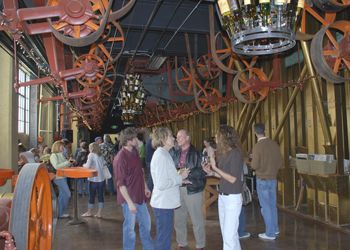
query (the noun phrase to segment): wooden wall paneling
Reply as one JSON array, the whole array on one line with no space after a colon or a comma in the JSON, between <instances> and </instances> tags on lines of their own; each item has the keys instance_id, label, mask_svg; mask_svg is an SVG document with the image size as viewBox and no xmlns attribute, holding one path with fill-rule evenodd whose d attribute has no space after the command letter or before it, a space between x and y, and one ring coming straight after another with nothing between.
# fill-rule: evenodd
<instances>
[{"instance_id":1,"label":"wooden wall paneling","mask_svg":"<svg viewBox=\"0 0 350 250\"><path fill-rule=\"evenodd\" d=\"M227 115L227 106L223 106L216 112L218 112L220 125L225 125L229 124L226 122L228 122Z\"/></svg>"},{"instance_id":2,"label":"wooden wall paneling","mask_svg":"<svg viewBox=\"0 0 350 250\"><path fill-rule=\"evenodd\" d=\"M327 98L325 101L327 105L327 111L328 109L327 116L327 117L329 121L331 134L332 140L332 144L335 144L336 138L336 120L335 93L335 88L334 84L330 82L325 82L327 83L323 84L325 86L325 90L327 93Z\"/></svg>"},{"instance_id":3,"label":"wooden wall paneling","mask_svg":"<svg viewBox=\"0 0 350 250\"><path fill-rule=\"evenodd\" d=\"M280 142L280 133L285 124L285 121L288 120L288 125L289 123L288 129L290 130L291 129L289 119L290 119L294 122L291 118L292 114L294 120L294 115L291 111L291 109L296 100L296 98L300 90L299 86L295 86L292 91L288 88L284 88L283 91L286 90L284 94L282 95L285 95L283 101L283 110L282 115L280 115L281 118L278 123L278 127L276 129L275 133L272 138L275 140ZM306 67L304 67L302 71L298 80L302 80L305 76L306 72ZM289 97L288 92L292 92ZM287 136L290 138L291 136L292 135ZM296 125L295 128L297 128Z\"/></svg>"},{"instance_id":4,"label":"wooden wall paneling","mask_svg":"<svg viewBox=\"0 0 350 250\"><path fill-rule=\"evenodd\" d=\"M349 99L350 95L350 81L347 81L344 85L344 97L345 103L343 104L344 106L344 111L346 114L345 120L343 121L347 124L350 124L350 103ZM350 141L350 131L348 126L345 126L346 130L346 132L344 135L344 140L346 140L346 149L344 153L344 155L346 159L350 159L350 149L349 145ZM345 72L345 76L348 77L350 77L350 72L348 71L349 72Z\"/></svg>"},{"instance_id":5,"label":"wooden wall paneling","mask_svg":"<svg viewBox=\"0 0 350 250\"><path fill-rule=\"evenodd\" d=\"M336 151L337 165L337 169L336 173L340 175L344 175L344 169L343 162L344 158L343 131L343 123L342 102L342 94L343 86L339 84L335 84L334 86L335 102L336 124Z\"/></svg>"},{"instance_id":6,"label":"wooden wall paneling","mask_svg":"<svg viewBox=\"0 0 350 250\"><path fill-rule=\"evenodd\" d=\"M229 113L228 124L229 125L233 127L235 127L238 118L236 116L238 108L237 105L239 104L236 102L231 102L233 103L229 103L228 108L229 106L228 113Z\"/></svg>"},{"instance_id":7,"label":"wooden wall paneling","mask_svg":"<svg viewBox=\"0 0 350 250\"><path fill-rule=\"evenodd\" d=\"M281 123L283 124L284 122L283 131L283 152L285 164L285 166L289 166L288 161L289 163L290 147L290 120L288 115L287 118L284 120L286 121ZM281 116L282 117L287 107L288 103L289 96L288 93L288 88L284 88L282 91L282 98L283 112Z\"/></svg>"},{"instance_id":8,"label":"wooden wall paneling","mask_svg":"<svg viewBox=\"0 0 350 250\"><path fill-rule=\"evenodd\" d=\"M304 56L304 58L306 65L307 65L309 74L312 78L310 79L312 88L312 91L315 97L314 99L315 103L314 103L317 109L318 115L320 118L320 125L321 125L325 143L322 145L326 145L330 146L332 144L332 140L330 131L328 121L326 117L326 113L323 105L322 104L322 95L320 91L319 83L314 70L311 60L310 56L308 43L304 41L301 41L301 45Z\"/></svg>"},{"instance_id":9,"label":"wooden wall paneling","mask_svg":"<svg viewBox=\"0 0 350 250\"><path fill-rule=\"evenodd\" d=\"M313 132L314 125L314 121L313 117L314 115L313 98L313 94L311 88L310 79L304 86L305 107L305 114L306 130L306 134L307 138L305 147L306 145L310 154L311 153L315 152L314 137Z\"/></svg>"},{"instance_id":10,"label":"wooden wall paneling","mask_svg":"<svg viewBox=\"0 0 350 250\"><path fill-rule=\"evenodd\" d=\"M238 120L235 127L238 133L240 133L242 129L242 127L243 121L247 114L248 110L249 104L245 103L243 107L241 108L239 113Z\"/></svg>"},{"instance_id":11,"label":"wooden wall paneling","mask_svg":"<svg viewBox=\"0 0 350 250\"><path fill-rule=\"evenodd\" d=\"M273 97L272 99L272 95L270 92L270 96L269 94L267 101L268 102L267 111L265 115L265 117L268 119L265 119L264 124L265 122L266 133L268 134L272 134L272 129L271 131L272 127L271 128L272 120L272 110L273 106L272 103Z\"/></svg>"},{"instance_id":12,"label":"wooden wall paneling","mask_svg":"<svg viewBox=\"0 0 350 250\"><path fill-rule=\"evenodd\" d=\"M241 128L239 132L238 132L240 135L242 144L245 144L246 142L246 137L245 133L251 116L253 110L254 104L247 104L248 106L247 111L245 113Z\"/></svg>"},{"instance_id":13,"label":"wooden wall paneling","mask_svg":"<svg viewBox=\"0 0 350 250\"><path fill-rule=\"evenodd\" d=\"M274 109L275 113L273 121L272 129L272 133L269 136L271 137L275 132L278 126L278 123L282 106L282 91L274 91Z\"/></svg>"}]
</instances>

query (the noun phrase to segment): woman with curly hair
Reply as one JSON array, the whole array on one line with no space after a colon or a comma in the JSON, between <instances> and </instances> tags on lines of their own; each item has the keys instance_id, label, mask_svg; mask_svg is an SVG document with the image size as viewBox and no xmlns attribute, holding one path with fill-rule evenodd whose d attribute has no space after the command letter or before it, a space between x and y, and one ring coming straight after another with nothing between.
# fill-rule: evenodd
<instances>
[{"instance_id":1,"label":"woman with curly hair","mask_svg":"<svg viewBox=\"0 0 350 250\"><path fill-rule=\"evenodd\" d=\"M240 142L240 138L234 128L226 125L221 125L215 137L217 145L216 153L212 147L207 149L208 155L210 158L209 163L202 167L209 176L213 176L220 178L219 187L219 194L218 205L220 226L223 240L223 250L237 250L241 249L240 245L238 232L239 220L239 216L241 211L242 203L243 169L244 155Z\"/></svg>"}]
</instances>

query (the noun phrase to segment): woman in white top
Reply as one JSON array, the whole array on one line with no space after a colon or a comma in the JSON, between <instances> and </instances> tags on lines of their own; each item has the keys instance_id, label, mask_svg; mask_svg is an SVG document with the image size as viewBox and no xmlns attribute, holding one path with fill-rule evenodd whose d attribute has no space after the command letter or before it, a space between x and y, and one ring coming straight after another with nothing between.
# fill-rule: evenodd
<instances>
[{"instance_id":1,"label":"woman in white top","mask_svg":"<svg viewBox=\"0 0 350 250\"><path fill-rule=\"evenodd\" d=\"M88 217L92 216L92 210L94 207L96 191L98 198L98 211L95 215L95 217L100 218L102 217L101 213L104 206L104 195L105 177L103 173L103 168L106 163L102 155L100 148L98 144L94 142L94 143L89 144L89 149L90 153L89 153L87 161L83 166L84 167L94 169L98 172L98 176L88 178L89 184L89 196L88 211L81 216Z\"/></svg>"},{"instance_id":2,"label":"woman in white top","mask_svg":"<svg viewBox=\"0 0 350 250\"><path fill-rule=\"evenodd\" d=\"M168 151L174 146L174 138L169 128L160 127L156 129L152 136L152 145L156 150L153 155L150 165L152 178L154 183L154 187L150 203L153 208L156 222L156 235L155 250L166 249L171 249L171 241L174 224L174 209L180 206L180 193L179 188L187 177L189 172L186 170L179 174L176 170L173 160Z\"/></svg>"}]
</instances>

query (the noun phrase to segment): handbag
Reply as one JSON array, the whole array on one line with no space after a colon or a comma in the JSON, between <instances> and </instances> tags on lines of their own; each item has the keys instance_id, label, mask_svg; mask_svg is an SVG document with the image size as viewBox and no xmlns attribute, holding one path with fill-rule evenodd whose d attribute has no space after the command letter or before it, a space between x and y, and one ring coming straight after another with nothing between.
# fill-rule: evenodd
<instances>
[{"instance_id":1,"label":"handbag","mask_svg":"<svg viewBox=\"0 0 350 250\"><path fill-rule=\"evenodd\" d=\"M246 184L247 183L243 182L242 198L242 202L244 206L245 206L251 203L252 201L252 195L250 190Z\"/></svg>"},{"instance_id":2,"label":"handbag","mask_svg":"<svg viewBox=\"0 0 350 250\"><path fill-rule=\"evenodd\" d=\"M112 177L110 172L107 166L105 165L103 165L103 172L105 179L110 179Z\"/></svg>"}]
</instances>

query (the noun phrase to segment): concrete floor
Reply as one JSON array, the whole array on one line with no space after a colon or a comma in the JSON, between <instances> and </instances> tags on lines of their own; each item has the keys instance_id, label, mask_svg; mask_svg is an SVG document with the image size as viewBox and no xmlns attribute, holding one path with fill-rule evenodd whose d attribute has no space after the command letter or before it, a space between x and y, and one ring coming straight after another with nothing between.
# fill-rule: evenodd
<instances>
[{"instance_id":1,"label":"concrete floor","mask_svg":"<svg viewBox=\"0 0 350 250\"><path fill-rule=\"evenodd\" d=\"M240 240L242 249L257 249L261 250L288 249L326 250L329 249L350 249L350 235L321 224L304 219L282 211L279 211L280 236L274 241L264 241L259 239L257 235L264 231L264 226L256 200L246 208L247 224L247 229L253 236L249 239ZM116 205L116 197L107 195L102 219L93 218L86 218L87 223L73 226L67 225L68 219L60 219L57 224L54 242L54 250L113 250L122 249L122 226L123 218L120 206ZM211 250L217 250L222 249L222 240L218 221L217 204L215 204L209 209L206 225L207 245L206 249ZM79 197L79 204L80 214L84 213L87 206L87 197ZM190 228L189 233L189 245L188 249L195 249L194 238ZM142 249L140 242L138 237L136 249ZM176 248L175 238L173 238L172 250ZM152 234L155 235L155 227L153 222L152 227ZM71 204L68 212L72 214ZM152 216L152 208L150 212Z\"/></svg>"}]
</instances>

